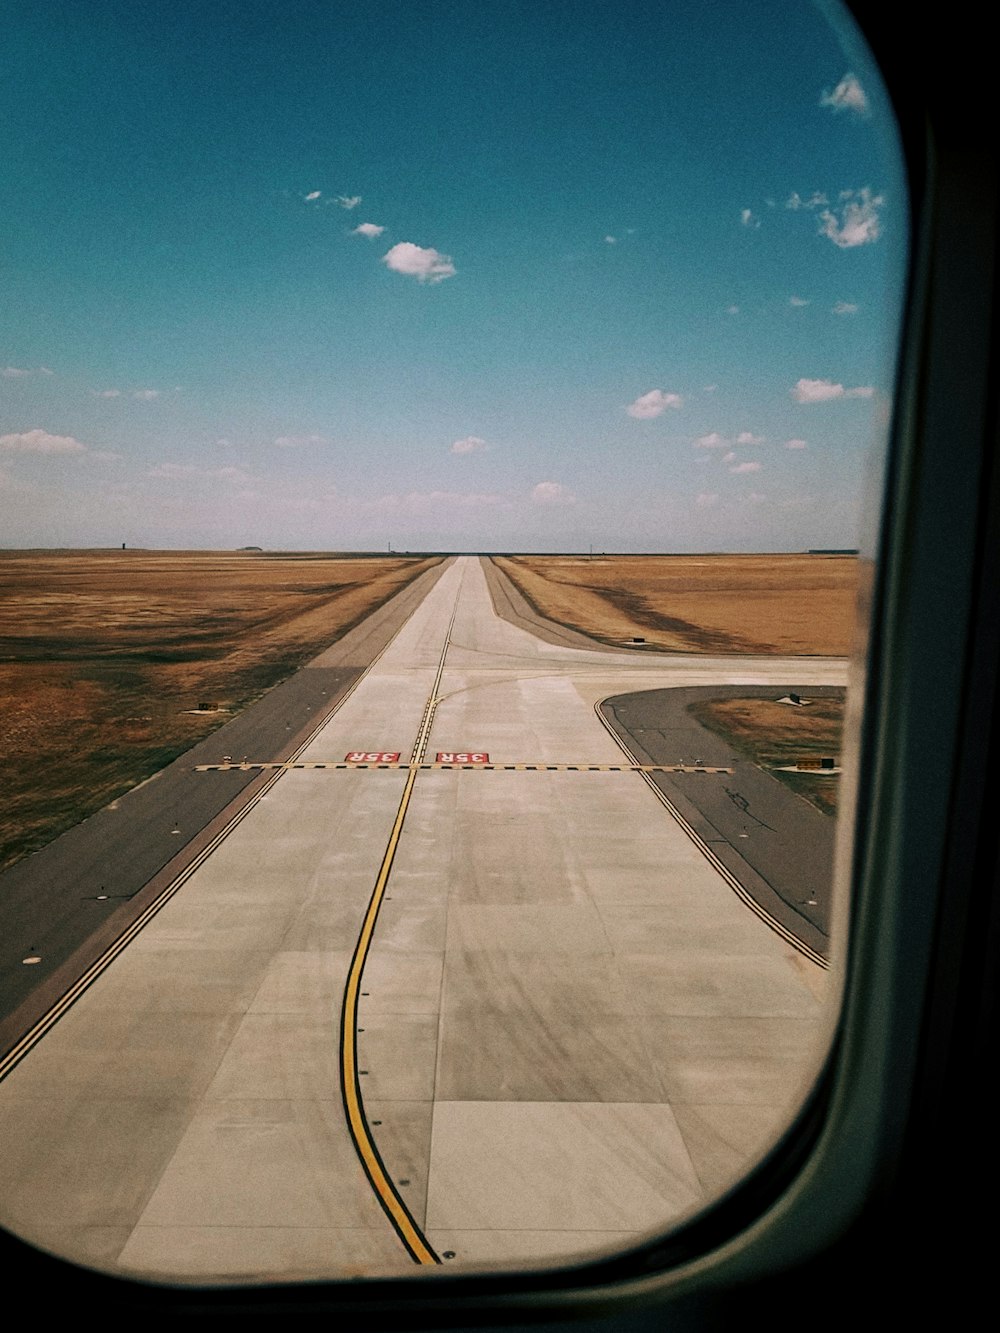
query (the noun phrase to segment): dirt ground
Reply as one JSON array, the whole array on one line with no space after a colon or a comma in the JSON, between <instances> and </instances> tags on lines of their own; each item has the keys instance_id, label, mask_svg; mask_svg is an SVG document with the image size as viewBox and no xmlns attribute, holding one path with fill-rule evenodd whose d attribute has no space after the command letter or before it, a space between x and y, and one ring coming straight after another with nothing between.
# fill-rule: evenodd
<instances>
[{"instance_id":1,"label":"dirt ground","mask_svg":"<svg viewBox=\"0 0 1000 1333\"><path fill-rule=\"evenodd\" d=\"M356 624L436 560L431 559L247 552L162 552L136 551L0 551L0 869L39 847L164 766Z\"/></svg>"},{"instance_id":2,"label":"dirt ground","mask_svg":"<svg viewBox=\"0 0 1000 1333\"><path fill-rule=\"evenodd\" d=\"M646 649L678 652L840 656L850 653L858 616L859 560L848 555L781 555L613 556L523 556L494 558L540 614L615 646L642 637Z\"/></svg>"},{"instance_id":3,"label":"dirt ground","mask_svg":"<svg viewBox=\"0 0 1000 1333\"><path fill-rule=\"evenodd\" d=\"M722 736L736 749L743 752L825 813L836 813L839 782L836 775L825 776L783 771L786 766L795 765L804 760L839 757L845 704L843 698L816 698L799 708L760 698L729 698L692 704L689 711L704 725Z\"/></svg>"}]
</instances>

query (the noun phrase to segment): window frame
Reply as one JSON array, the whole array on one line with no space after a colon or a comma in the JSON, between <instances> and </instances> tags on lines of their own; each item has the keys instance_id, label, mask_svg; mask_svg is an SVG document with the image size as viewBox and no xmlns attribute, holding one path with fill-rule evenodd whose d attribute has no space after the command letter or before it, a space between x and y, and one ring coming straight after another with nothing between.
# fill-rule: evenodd
<instances>
[{"instance_id":1,"label":"window frame","mask_svg":"<svg viewBox=\"0 0 1000 1333\"><path fill-rule=\"evenodd\" d=\"M81 1269L0 1231L0 1253L23 1286L73 1304L138 1315L155 1308L190 1315L331 1314L363 1317L367 1327L449 1327L584 1320L593 1328L718 1327L760 1311L771 1323L814 1322L817 1300L827 1316L855 1311L864 1287L905 1241L906 1264L939 1294L948 1286L947 1262L963 1262L968 1300L976 1293L964 1259L985 1242L964 1209L980 1182L951 1168L950 1145L972 1132L989 1142L985 1080L996 1038L998 822L989 808L989 772L1000 757L1000 613L1000 517L996 377L997 160L985 39L976 43L974 11L960 0L930 32L923 24L901 51L897 17L873 2L848 5L881 68L899 120L911 194L912 253L887 487L872 610L854 857L854 890L841 1019L825 1075L794 1126L746 1181L688 1225L658 1241L610 1260L533 1274L462 1275L226 1287L163 1286ZM930 1192L945 1212L928 1212Z\"/></svg>"}]
</instances>

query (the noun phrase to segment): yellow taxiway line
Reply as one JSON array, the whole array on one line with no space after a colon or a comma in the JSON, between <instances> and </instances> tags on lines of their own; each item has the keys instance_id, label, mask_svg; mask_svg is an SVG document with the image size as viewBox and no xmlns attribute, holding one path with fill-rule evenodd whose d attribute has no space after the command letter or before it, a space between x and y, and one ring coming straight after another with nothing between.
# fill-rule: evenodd
<instances>
[{"instance_id":1,"label":"yellow taxiway line","mask_svg":"<svg viewBox=\"0 0 1000 1333\"><path fill-rule=\"evenodd\" d=\"M360 988L365 965L418 772L427 767L422 762L439 698L438 694L457 609L457 599L438 662L435 678L425 706L409 763L371 766L407 770L407 778L348 972L341 1015L340 1056L342 1093L349 1130L364 1171L382 1207L413 1260L420 1265L440 1265L441 1260L429 1243L385 1167L365 1115L358 1063L357 1037ZM344 764L332 766L344 768L370 766Z\"/></svg>"}]
</instances>

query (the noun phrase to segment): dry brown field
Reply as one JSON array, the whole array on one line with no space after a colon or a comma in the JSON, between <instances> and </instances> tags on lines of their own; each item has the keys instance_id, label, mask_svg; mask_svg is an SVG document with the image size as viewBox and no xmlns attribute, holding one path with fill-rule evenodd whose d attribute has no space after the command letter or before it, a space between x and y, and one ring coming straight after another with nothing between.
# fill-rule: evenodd
<instances>
[{"instance_id":1,"label":"dry brown field","mask_svg":"<svg viewBox=\"0 0 1000 1333\"><path fill-rule=\"evenodd\" d=\"M798 764L802 759L839 758L845 702L842 698L818 698L799 708L760 698L730 698L694 703L688 709L701 723L722 736L736 749L742 752L825 813L835 813L839 783L837 775L825 776L787 772L784 767Z\"/></svg>"},{"instance_id":2,"label":"dry brown field","mask_svg":"<svg viewBox=\"0 0 1000 1333\"><path fill-rule=\"evenodd\" d=\"M0 551L0 868L43 845L171 761L357 623L436 560L432 559L240 552L162 552L136 551Z\"/></svg>"},{"instance_id":3,"label":"dry brown field","mask_svg":"<svg viewBox=\"0 0 1000 1333\"><path fill-rule=\"evenodd\" d=\"M639 637L653 650L704 654L847 655L851 649L857 617L860 563L854 556L793 554L785 555L609 556L523 556L494 558L539 614L615 646Z\"/></svg>"}]
</instances>

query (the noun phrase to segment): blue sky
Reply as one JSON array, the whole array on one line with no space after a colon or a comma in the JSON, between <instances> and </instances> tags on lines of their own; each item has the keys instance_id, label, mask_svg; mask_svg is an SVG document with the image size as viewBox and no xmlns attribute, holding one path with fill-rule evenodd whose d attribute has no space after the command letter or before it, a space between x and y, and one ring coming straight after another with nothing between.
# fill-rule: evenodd
<instances>
[{"instance_id":1,"label":"blue sky","mask_svg":"<svg viewBox=\"0 0 1000 1333\"><path fill-rule=\"evenodd\" d=\"M890 409L894 342L906 255L905 188L881 91L864 55L802 0L651 3L351 3L15 3L5 16L7 68L0 92L5 144L0 249L0 545L373 549L782 550L855 545Z\"/></svg>"}]
</instances>

